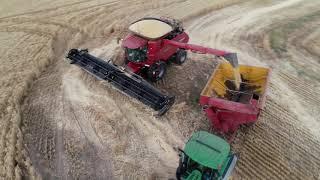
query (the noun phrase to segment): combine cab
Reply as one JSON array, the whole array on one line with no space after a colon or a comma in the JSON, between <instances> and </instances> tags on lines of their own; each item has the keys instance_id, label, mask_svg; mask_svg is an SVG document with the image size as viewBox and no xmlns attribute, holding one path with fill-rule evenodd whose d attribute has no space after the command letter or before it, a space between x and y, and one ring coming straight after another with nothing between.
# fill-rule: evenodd
<instances>
[{"instance_id":1,"label":"combine cab","mask_svg":"<svg viewBox=\"0 0 320 180\"><path fill-rule=\"evenodd\" d=\"M226 141L219 137L204 131L198 131L200 132L195 132L186 144L184 150L180 150L179 168L177 168L176 175L178 180L210 180L227 179L230 175L235 166L238 157L230 153L230 145Z\"/></svg>"},{"instance_id":2,"label":"combine cab","mask_svg":"<svg viewBox=\"0 0 320 180\"><path fill-rule=\"evenodd\" d=\"M217 131L224 134L229 133L234 133L240 125L244 124L253 123L257 120L260 112L264 105L266 97L266 90L268 85L270 70L266 68L243 65L238 66L242 81L239 90L235 90L234 79L234 72L232 66L228 63L220 63L210 78L201 94L200 102L208 118L211 120L213 128Z\"/></svg>"}]
</instances>

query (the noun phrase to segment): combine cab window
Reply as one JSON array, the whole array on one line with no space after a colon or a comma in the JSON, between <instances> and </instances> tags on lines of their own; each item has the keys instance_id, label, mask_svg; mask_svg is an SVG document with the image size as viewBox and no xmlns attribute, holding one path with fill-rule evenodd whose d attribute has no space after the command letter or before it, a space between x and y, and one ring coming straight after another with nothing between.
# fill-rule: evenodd
<instances>
[{"instance_id":1,"label":"combine cab window","mask_svg":"<svg viewBox=\"0 0 320 180\"><path fill-rule=\"evenodd\" d=\"M126 48L127 59L132 62L142 62L146 60L147 58L147 47L145 46L143 47L141 47L136 49L132 49Z\"/></svg>"}]
</instances>

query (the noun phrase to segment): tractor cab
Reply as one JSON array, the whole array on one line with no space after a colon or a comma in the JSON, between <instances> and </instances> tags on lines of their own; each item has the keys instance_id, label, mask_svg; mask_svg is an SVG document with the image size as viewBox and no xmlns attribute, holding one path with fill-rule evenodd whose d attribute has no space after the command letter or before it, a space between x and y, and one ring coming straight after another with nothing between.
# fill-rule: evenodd
<instances>
[{"instance_id":1,"label":"tractor cab","mask_svg":"<svg viewBox=\"0 0 320 180\"><path fill-rule=\"evenodd\" d=\"M185 180L209 180L228 179L231 173L235 166L237 159L235 155L230 153L230 145L226 141L219 137L204 131L198 131L200 132L195 132L186 144L184 150L180 150L180 154L179 167L177 168L176 175L178 180L182 179Z\"/></svg>"}]
</instances>

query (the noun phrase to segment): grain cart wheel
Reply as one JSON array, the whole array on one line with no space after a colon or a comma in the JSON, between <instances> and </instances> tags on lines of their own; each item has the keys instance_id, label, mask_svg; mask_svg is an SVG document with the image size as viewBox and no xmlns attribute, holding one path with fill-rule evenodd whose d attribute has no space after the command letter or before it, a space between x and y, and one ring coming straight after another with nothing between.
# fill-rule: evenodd
<instances>
[{"instance_id":1,"label":"grain cart wheel","mask_svg":"<svg viewBox=\"0 0 320 180\"><path fill-rule=\"evenodd\" d=\"M179 52L176 53L176 57L174 61L175 63L180 65L184 63L186 61L187 57L187 52L185 50L181 49L177 51Z\"/></svg>"},{"instance_id":2,"label":"grain cart wheel","mask_svg":"<svg viewBox=\"0 0 320 180\"><path fill-rule=\"evenodd\" d=\"M162 61L158 61L160 62L155 63L152 65L150 67L147 73L148 79L152 81L153 82L155 82L163 78L166 72L166 63Z\"/></svg>"}]
</instances>

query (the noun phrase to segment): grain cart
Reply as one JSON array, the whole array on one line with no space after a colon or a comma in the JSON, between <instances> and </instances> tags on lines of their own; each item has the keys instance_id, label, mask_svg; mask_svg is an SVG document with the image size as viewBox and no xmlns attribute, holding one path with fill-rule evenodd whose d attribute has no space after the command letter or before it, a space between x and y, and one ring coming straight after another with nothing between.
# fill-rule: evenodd
<instances>
[{"instance_id":1,"label":"grain cart","mask_svg":"<svg viewBox=\"0 0 320 180\"><path fill-rule=\"evenodd\" d=\"M219 132L225 134L234 134L240 125L254 123L258 118L260 112L265 104L267 87L269 82L270 70L267 68L244 65L239 65L239 70L242 80L239 91L235 89L233 81L234 81L233 69L229 63L220 63L211 76L205 87L201 93L200 99L200 103L202 106L204 111L211 122L214 129Z\"/></svg>"},{"instance_id":2,"label":"grain cart","mask_svg":"<svg viewBox=\"0 0 320 180\"><path fill-rule=\"evenodd\" d=\"M209 180L228 179L235 166L237 160L237 156L231 153L230 149L230 145L223 139L219 137L204 131L194 132L193 134L186 144L184 150L180 150L179 157L180 155L179 164L176 172L176 176L178 180Z\"/></svg>"}]
</instances>

